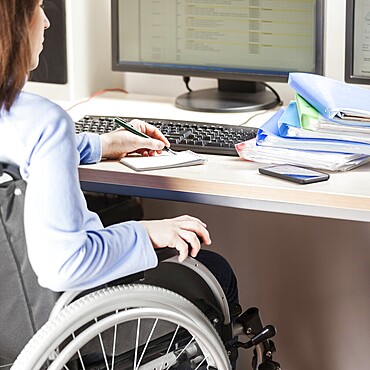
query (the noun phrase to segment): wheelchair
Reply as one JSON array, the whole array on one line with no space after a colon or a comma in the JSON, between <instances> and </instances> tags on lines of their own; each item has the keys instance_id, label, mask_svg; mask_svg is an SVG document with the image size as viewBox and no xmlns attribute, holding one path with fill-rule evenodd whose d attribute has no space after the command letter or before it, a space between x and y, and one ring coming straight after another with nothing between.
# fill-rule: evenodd
<instances>
[{"instance_id":1,"label":"wheelchair","mask_svg":"<svg viewBox=\"0 0 370 370\"><path fill-rule=\"evenodd\" d=\"M40 287L29 263L26 251L23 224L23 204L26 185L12 165L0 163L0 179L3 174L11 177L0 185L0 244L3 256L0 263L0 272L3 282L6 275L9 285L1 283L0 294L0 334L0 357L9 361L8 368L15 370L63 369L72 370L128 369L141 370L190 369L229 370L234 368L239 348L253 349L252 370L280 370L279 362L273 361L275 328L271 325L263 326L258 309L253 306L243 313L240 306L230 307L218 282L206 267L195 259L189 257L182 263L178 263L176 251L172 249L157 250L159 263L157 267L109 283L90 291L76 291L59 294ZM6 368L4 364L0 362L0 368ZM245 342L239 339L245 335Z\"/></svg>"}]
</instances>

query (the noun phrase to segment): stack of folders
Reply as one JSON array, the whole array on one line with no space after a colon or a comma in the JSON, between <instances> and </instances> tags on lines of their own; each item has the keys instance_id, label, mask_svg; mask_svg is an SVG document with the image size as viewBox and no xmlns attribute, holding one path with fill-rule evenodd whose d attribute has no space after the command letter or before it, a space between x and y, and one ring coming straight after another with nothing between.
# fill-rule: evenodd
<instances>
[{"instance_id":1,"label":"stack of folders","mask_svg":"<svg viewBox=\"0 0 370 370\"><path fill-rule=\"evenodd\" d=\"M288 82L295 93L295 98L286 108L282 108L260 128L254 142L246 142L237 144L237 151L243 159L266 163L287 163L302 166L334 171L342 171L349 170L370 161L370 90L351 85L322 76L305 73L291 73Z\"/></svg>"}]
</instances>

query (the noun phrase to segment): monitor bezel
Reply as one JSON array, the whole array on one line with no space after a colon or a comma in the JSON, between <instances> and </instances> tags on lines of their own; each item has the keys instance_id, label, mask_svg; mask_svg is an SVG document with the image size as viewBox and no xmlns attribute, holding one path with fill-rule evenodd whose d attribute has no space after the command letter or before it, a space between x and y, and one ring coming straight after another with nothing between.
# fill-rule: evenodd
<instances>
[{"instance_id":1,"label":"monitor bezel","mask_svg":"<svg viewBox=\"0 0 370 370\"><path fill-rule=\"evenodd\" d=\"M245 81L282 82L287 82L289 75L289 71L285 71L273 73L265 73L251 70L247 72L233 72L229 71L225 72L220 71L197 69L189 67L177 67L171 66L171 69L167 66L160 67L156 66L145 66L136 64L120 62L119 57L118 32L118 0L111 0L111 21L112 43L112 71L145 73L152 74L173 75L193 77L210 78ZM324 71L324 30L325 8L325 0L316 0L316 30L315 70L310 73L323 75Z\"/></svg>"},{"instance_id":2,"label":"monitor bezel","mask_svg":"<svg viewBox=\"0 0 370 370\"><path fill-rule=\"evenodd\" d=\"M355 4L356 0L346 0L346 16L345 39L345 71L344 76L345 82L349 83L360 84L370 84L370 77L356 76L353 72L354 64L353 60L354 56L354 32Z\"/></svg>"}]
</instances>

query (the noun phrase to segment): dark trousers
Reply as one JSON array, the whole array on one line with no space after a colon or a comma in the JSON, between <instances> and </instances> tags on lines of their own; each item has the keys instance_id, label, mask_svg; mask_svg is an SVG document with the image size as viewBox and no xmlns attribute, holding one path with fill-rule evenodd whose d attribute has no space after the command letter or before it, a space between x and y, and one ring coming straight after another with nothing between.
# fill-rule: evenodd
<instances>
[{"instance_id":1,"label":"dark trousers","mask_svg":"<svg viewBox=\"0 0 370 370\"><path fill-rule=\"evenodd\" d=\"M231 267L227 260L223 257L215 252L209 250L201 249L196 258L199 261L209 269L216 278L221 286L224 292L230 307L238 303L238 293L237 280Z\"/></svg>"},{"instance_id":2,"label":"dark trousers","mask_svg":"<svg viewBox=\"0 0 370 370\"><path fill-rule=\"evenodd\" d=\"M238 296L238 291L237 280L235 275L230 265L226 259L220 255L212 251L208 250L201 249L196 258L199 261L208 268L216 278L221 286L225 294L228 303L230 307L232 307L239 303ZM236 357L231 362L232 369L235 370L236 368ZM237 338L234 338L233 341L237 341ZM236 355L237 358L237 352Z\"/></svg>"}]
</instances>

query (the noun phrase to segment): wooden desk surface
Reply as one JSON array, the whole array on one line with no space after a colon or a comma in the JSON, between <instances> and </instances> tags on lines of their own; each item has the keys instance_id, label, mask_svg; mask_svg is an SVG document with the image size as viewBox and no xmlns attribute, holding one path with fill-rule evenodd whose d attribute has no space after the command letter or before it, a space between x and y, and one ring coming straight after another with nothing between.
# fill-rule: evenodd
<instances>
[{"instance_id":1,"label":"wooden desk surface","mask_svg":"<svg viewBox=\"0 0 370 370\"><path fill-rule=\"evenodd\" d=\"M246 209L323 217L363 221L370 221L370 190L368 185L370 181L370 165L365 166L347 173L333 173L328 181L320 183L301 185L262 175L258 173L259 164L247 162L235 157L215 156L208 156L208 163L203 165L181 168L141 172L136 172L117 162L107 161L92 165L80 166L80 177L84 190L103 191L129 195L216 205Z\"/></svg>"},{"instance_id":2,"label":"wooden desk surface","mask_svg":"<svg viewBox=\"0 0 370 370\"><path fill-rule=\"evenodd\" d=\"M80 178L83 189L139 196L217 205L246 209L362 221L370 221L370 164L348 172L331 174L329 181L313 184L301 185L259 174L258 169L261 164L244 161L237 157L215 156L209 155L207 165L143 172L136 172L115 161L103 161L99 164L80 166ZM173 99L169 98L114 94L108 94L72 109L70 113L75 120L86 114L115 115L138 116L192 120L237 124L243 122L253 115L253 113L238 113L224 114L202 113L179 110L173 106ZM262 114L249 122L258 125L268 118L269 113L264 118Z\"/></svg>"}]
</instances>

